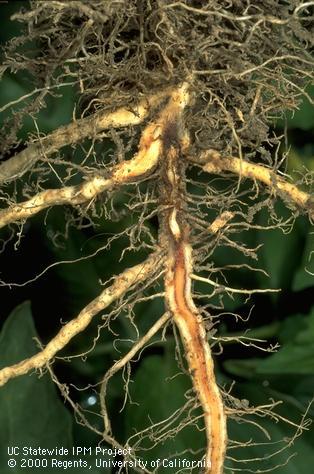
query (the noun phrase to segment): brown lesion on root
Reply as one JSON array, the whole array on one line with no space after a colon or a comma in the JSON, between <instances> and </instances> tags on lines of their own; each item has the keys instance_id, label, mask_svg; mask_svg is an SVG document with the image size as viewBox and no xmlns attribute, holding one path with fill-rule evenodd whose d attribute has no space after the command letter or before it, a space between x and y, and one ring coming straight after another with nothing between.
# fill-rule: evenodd
<instances>
[{"instance_id":1,"label":"brown lesion on root","mask_svg":"<svg viewBox=\"0 0 314 474\"><path fill-rule=\"evenodd\" d=\"M163 146L161 136L171 117L175 117L176 113L185 107L187 94L187 85L183 84L179 89L173 90L168 89L162 93L157 94L146 100L145 105L140 105L144 109L139 117L133 112L132 117L140 122L145 118L151 107L155 107L160 101L169 96L169 100L152 121L147 124L141 135L138 152L129 161L124 161L113 167L106 178L101 174L94 176L78 185L66 186L56 189L48 189L38 193L26 201L10 205L7 209L0 209L0 228L12 223L18 222L29 218L41 211L53 205L78 205L90 202L103 192L113 188L145 179L155 170L162 152ZM117 126L128 125L131 119L127 110L123 108L103 118L102 128L110 125ZM50 137L54 144L60 148L62 144ZM16 154L12 163L21 163ZM3 163L0 167L0 184L3 168ZM55 139L58 132L54 132ZM63 145L68 142L62 141ZM51 152L56 151L52 148ZM17 173L18 165L15 171Z\"/></svg>"},{"instance_id":2,"label":"brown lesion on root","mask_svg":"<svg viewBox=\"0 0 314 474\"><path fill-rule=\"evenodd\" d=\"M206 468L205 473L222 474L227 440L226 425L226 419L223 402L215 378L213 361L204 326L203 321L195 306L191 297L189 271L192 263L190 246L182 240L176 246L170 257L173 264L166 274L166 292L169 306L175 322L179 329L184 346L187 360L195 391L203 409L207 440L206 461Z\"/></svg>"},{"instance_id":3,"label":"brown lesion on root","mask_svg":"<svg viewBox=\"0 0 314 474\"><path fill-rule=\"evenodd\" d=\"M161 230L160 241L163 246L167 246L168 254L166 261L165 290L167 305L179 330L184 347L190 373L196 394L203 409L207 443L206 456L206 474L222 474L227 441L226 424L226 419L223 402L215 378L213 361L202 318L193 301L191 293L192 253L192 249L189 243L190 237L189 226L185 217L185 209L186 205L184 180L185 166L186 160L182 159L188 141L183 125L182 112L174 100L172 110L169 102L169 113L164 117L169 118L163 126L161 138L163 145L163 153L160 165L160 201L161 205L160 218Z\"/></svg>"},{"instance_id":4,"label":"brown lesion on root","mask_svg":"<svg viewBox=\"0 0 314 474\"><path fill-rule=\"evenodd\" d=\"M138 152L129 160L124 161L112 167L111 171L106 177L100 174L94 176L78 185L66 186L55 189L48 189L38 193L26 201L14 204L5 209L0 210L0 227L29 218L41 211L53 205L61 205L65 204L74 206L90 202L103 192L126 184L139 181L150 175L156 167L162 150L162 144L160 139L161 129L159 123L163 118L162 112L156 120L147 124L141 135ZM0 179L1 177L1 164L0 166ZM120 120L122 123L122 116Z\"/></svg>"},{"instance_id":5,"label":"brown lesion on root","mask_svg":"<svg viewBox=\"0 0 314 474\"><path fill-rule=\"evenodd\" d=\"M144 98L133 106L121 107L115 110L105 110L94 114L88 117L75 120L69 124L60 127L48 135L33 143L28 144L26 148L8 160L0 163L0 184L11 181L20 177L34 166L36 162L58 151L67 145L78 143L89 137L94 137L105 130L110 129L121 128L141 124L158 105L173 92L173 88L168 87L158 92Z\"/></svg>"},{"instance_id":6,"label":"brown lesion on root","mask_svg":"<svg viewBox=\"0 0 314 474\"><path fill-rule=\"evenodd\" d=\"M28 218L51 205L70 204L75 205L90 201L102 192L110 188L137 181L153 171L160 164L160 192L161 244L167 250L165 286L166 300L174 321L179 329L185 350L189 368L195 391L203 409L207 442L206 457L207 465L206 474L222 474L227 438L226 431L226 420L222 399L215 379L213 361L202 318L194 304L191 296L192 252L190 244L189 227L185 217L186 204L184 178L186 162L185 154L190 142L183 125L182 113L189 100L187 83L171 93L168 102L142 132L138 153L132 159L114 166L109 177L96 176L80 185L42 191L29 200L0 211L0 227L13 222ZM77 334L85 329L95 315L128 290L131 284L137 283L154 269L158 263L150 258L146 263L125 271L112 286L108 288L95 300L88 305L76 318L65 325L43 350L31 358L0 371L0 385L5 384L9 379L25 374L34 369L40 369L50 364L57 353ZM213 233L223 224L213 227Z\"/></svg>"}]
</instances>

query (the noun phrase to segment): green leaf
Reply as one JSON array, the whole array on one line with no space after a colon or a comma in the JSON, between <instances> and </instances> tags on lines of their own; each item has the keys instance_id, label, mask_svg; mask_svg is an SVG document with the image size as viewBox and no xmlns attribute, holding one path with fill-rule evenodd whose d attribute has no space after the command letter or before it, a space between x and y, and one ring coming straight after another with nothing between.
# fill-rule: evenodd
<instances>
[{"instance_id":1,"label":"green leaf","mask_svg":"<svg viewBox=\"0 0 314 474\"><path fill-rule=\"evenodd\" d=\"M313 339L314 331L314 307L312 311L308 316L300 315L296 315L289 317L281 323L280 330L278 337L282 347L275 353L266 358L234 359L229 359L224 362L225 369L232 374L249 379L262 374L275 374L279 375L284 374L302 374L309 375L314 374L314 343Z\"/></svg>"},{"instance_id":2,"label":"green leaf","mask_svg":"<svg viewBox=\"0 0 314 474\"><path fill-rule=\"evenodd\" d=\"M8 470L7 464L8 458L6 449L10 446L17 446L21 448L25 446L48 448L59 446L69 449L72 445L72 437L71 433L72 425L71 417L61 400L53 383L48 375L40 377L38 373L31 373L8 381L6 385L0 388L0 447L0 474L26 472L25 469L13 468ZM0 368L14 364L37 353L39 349L33 338L37 336L33 321L29 301L17 307L11 314L4 324L0 338L0 351L1 357Z\"/></svg>"},{"instance_id":3,"label":"green leaf","mask_svg":"<svg viewBox=\"0 0 314 474\"><path fill-rule=\"evenodd\" d=\"M36 114L36 120L41 132L48 133L63 125L71 122L75 98L75 88L69 84L69 86L58 87L54 91L59 97L52 97L47 95L43 101L43 106L40 111ZM2 125L5 119L12 118L14 112L21 110L32 103L40 95L40 90L36 91L25 78L25 72L13 74L5 72L1 80L3 89L7 92L0 101L0 108L11 102L13 103L1 113L0 111L0 124ZM19 138L26 141L30 133L36 133L37 131L34 119L27 113L23 119L23 125L19 133Z\"/></svg>"},{"instance_id":4,"label":"green leaf","mask_svg":"<svg viewBox=\"0 0 314 474\"><path fill-rule=\"evenodd\" d=\"M284 373L313 374L314 372L314 353L313 348L309 347L295 346L291 344L287 346L274 355L259 364L256 372L260 374L265 373L269 374Z\"/></svg>"},{"instance_id":5,"label":"green leaf","mask_svg":"<svg viewBox=\"0 0 314 474\"><path fill-rule=\"evenodd\" d=\"M289 128L295 127L293 128L299 128L303 130L309 130L313 129L314 125L314 120L313 107L309 100L304 97L303 101L299 109L288 119ZM314 93L314 86L308 88L307 92L313 99Z\"/></svg>"},{"instance_id":6,"label":"green leaf","mask_svg":"<svg viewBox=\"0 0 314 474\"><path fill-rule=\"evenodd\" d=\"M158 458L162 459L169 458L170 454L182 452L186 450L200 450L194 458L191 452L185 452L181 458L200 460L205 451L205 437L204 432L200 432L193 426L184 427L181 431L176 430L179 423L178 419L171 424L169 417L187 402L184 394L191 386L189 378L178 371L174 351L167 349L167 353L163 356L150 356L143 360L134 377L134 382L129 388L132 404L127 407L125 415L127 437L147 428L163 420L167 420L167 428L163 430L159 427L161 437L168 430L174 429L172 434L175 438L169 437L160 442L152 448L150 443L147 439L142 440L141 445L149 450L141 452L143 459L149 461ZM163 473L169 473L169 468L164 467L157 471ZM190 415L186 412L183 416ZM175 457L180 458L179 454ZM182 415L179 420L182 421Z\"/></svg>"},{"instance_id":7,"label":"green leaf","mask_svg":"<svg viewBox=\"0 0 314 474\"><path fill-rule=\"evenodd\" d=\"M53 270L60 280L62 287L66 290L65 294L66 298L66 306L70 314L76 314L102 291L99 281L100 276L97 271L96 264L96 258L84 258L88 255L92 254L96 248L90 247L86 250L85 245L87 239L82 231L71 227L66 238L64 236L64 228L65 222L63 209L57 208L53 208L51 212L46 224L46 228L43 232L43 237L48 252L54 255L54 262L67 262L53 266ZM57 245L54 243L57 232L61 235L57 240ZM38 229L41 223L41 219L38 223Z\"/></svg>"},{"instance_id":8,"label":"green leaf","mask_svg":"<svg viewBox=\"0 0 314 474\"><path fill-rule=\"evenodd\" d=\"M310 102L305 96L302 101L297 111L287 113L287 120L288 128L298 128L304 130L311 130L314 126L314 117L312 104ZM314 94L314 86L309 86L306 91L309 96L313 98ZM278 120L277 125L283 128L285 124L283 120Z\"/></svg>"},{"instance_id":9,"label":"green leaf","mask_svg":"<svg viewBox=\"0 0 314 474\"><path fill-rule=\"evenodd\" d=\"M287 160L287 172L291 175L293 179L298 180L300 179L300 173L303 174L305 168L310 171L314 171L314 144L307 143L301 148L297 148L292 146L288 153ZM305 192L309 190L307 184L302 183L298 186Z\"/></svg>"},{"instance_id":10,"label":"green leaf","mask_svg":"<svg viewBox=\"0 0 314 474\"><path fill-rule=\"evenodd\" d=\"M19 21L11 19L11 16L18 11L19 11L22 6L24 9L29 7L29 2L25 2L24 0L16 0L13 2L2 2L1 7L1 19L0 42L3 44L12 38L16 36L20 36L22 34L23 26Z\"/></svg>"},{"instance_id":11,"label":"green leaf","mask_svg":"<svg viewBox=\"0 0 314 474\"><path fill-rule=\"evenodd\" d=\"M284 234L280 229L268 230L258 232L258 243L264 245L260 251L261 268L265 269L269 275L268 283L269 287L274 288L288 289L291 287L294 275L301 259L304 242L304 235L305 229L297 222L296 226L289 234ZM259 225L265 225L267 222L268 211L263 210L260 215L259 220ZM265 285L265 277L260 277L261 284ZM278 202L278 205L284 213L284 205Z\"/></svg>"},{"instance_id":12,"label":"green leaf","mask_svg":"<svg viewBox=\"0 0 314 474\"><path fill-rule=\"evenodd\" d=\"M310 286L314 286L314 277L313 279L314 271L314 233L312 232L308 234L306 244L303 253L301 264L298 269L294 276L293 285L293 290L298 291L302 290Z\"/></svg>"},{"instance_id":13,"label":"green leaf","mask_svg":"<svg viewBox=\"0 0 314 474\"><path fill-rule=\"evenodd\" d=\"M252 419L250 420L259 424L270 436L270 441L256 428L250 424L243 424L239 425L232 421L229 424L229 437L243 443L242 447L233 451L233 457L239 461L237 462L226 462L226 465L231 468L241 468L241 472L265 472L264 469L274 469L277 465L276 474L308 474L309 470L309 463L313 464L314 460L312 445L313 439L308 439L303 435L293 443L291 447L275 455L272 454L287 446L288 437L292 438L293 434L283 422L277 424L269 419ZM251 439L258 445L245 447L245 444L250 442ZM242 459L251 461L238 462Z\"/></svg>"},{"instance_id":14,"label":"green leaf","mask_svg":"<svg viewBox=\"0 0 314 474\"><path fill-rule=\"evenodd\" d=\"M294 317L288 318L287 323L285 321L284 326L287 324L294 323L295 330L294 335L278 352L263 360L259 363L256 370L258 374L281 374L285 373L294 374L314 374L314 343L313 339L314 331L314 308L309 316L302 316L302 322L300 325L300 316L296 315L299 320Z\"/></svg>"},{"instance_id":15,"label":"green leaf","mask_svg":"<svg viewBox=\"0 0 314 474\"><path fill-rule=\"evenodd\" d=\"M308 405L308 400L301 404L297 401L301 394L297 392L297 400L290 386L283 381L283 387L286 387L286 393L275 392L272 387L278 380L274 379L266 382L259 380L238 384L234 387L232 395L240 400L249 400L249 407L255 407L268 404L273 400L278 401L283 399L284 403L278 405L273 411L283 417L277 421L272 417L249 415L229 418L228 427L229 438L243 445L232 449L232 458L238 461L227 460L226 464L230 469L234 468L241 469L241 472L264 472L268 469L281 465L275 472L279 474L309 474L309 465L314 463L314 453L312 448L314 441L314 430L305 431L288 446L288 441L297 433L297 428L283 420L289 420L299 425ZM268 459L266 457L276 452L278 453ZM294 380L294 386L298 385ZM289 381L286 375L285 380ZM253 460L251 461L241 461L242 460ZM301 377L297 377L298 382ZM308 412L307 420L310 416Z\"/></svg>"},{"instance_id":16,"label":"green leaf","mask_svg":"<svg viewBox=\"0 0 314 474\"><path fill-rule=\"evenodd\" d=\"M224 368L230 373L237 376L243 377L248 379L254 376L256 372L256 368L260 362L260 359L256 358L252 358L248 359L229 359L224 362Z\"/></svg>"}]
</instances>

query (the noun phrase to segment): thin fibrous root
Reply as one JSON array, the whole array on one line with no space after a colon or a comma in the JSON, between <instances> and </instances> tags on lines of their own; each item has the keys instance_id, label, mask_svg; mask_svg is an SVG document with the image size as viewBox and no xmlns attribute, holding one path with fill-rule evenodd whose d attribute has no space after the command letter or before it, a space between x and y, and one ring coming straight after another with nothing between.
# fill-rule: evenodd
<instances>
[{"instance_id":1,"label":"thin fibrous root","mask_svg":"<svg viewBox=\"0 0 314 474\"><path fill-rule=\"evenodd\" d=\"M101 413L104 420L104 433L107 434L111 432L111 425L106 406L106 398L107 386L110 379L113 375L130 363L132 359L152 338L169 320L170 316L168 312L161 316L158 320L147 332L141 339L137 341L127 353L114 363L111 367L106 373L101 383L100 394Z\"/></svg>"}]
</instances>

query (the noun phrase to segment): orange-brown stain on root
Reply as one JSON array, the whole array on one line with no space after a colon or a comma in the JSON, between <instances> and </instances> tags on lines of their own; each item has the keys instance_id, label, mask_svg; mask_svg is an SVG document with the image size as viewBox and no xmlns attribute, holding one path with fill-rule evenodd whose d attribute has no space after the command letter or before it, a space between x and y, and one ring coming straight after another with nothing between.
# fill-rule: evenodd
<instances>
[{"instance_id":1,"label":"orange-brown stain on root","mask_svg":"<svg viewBox=\"0 0 314 474\"><path fill-rule=\"evenodd\" d=\"M192 256L189 241L189 230L185 210L187 206L185 171L186 165L184 157L189 144L189 136L184 127L184 122L182 112L188 101L188 95L183 86L180 94L173 95L162 113L158 122L161 128L161 136L162 148L160 174L162 181L160 188L161 219L163 232L161 233L162 241L168 248L167 269L165 279L165 288L167 304L180 333L184 345L189 368L196 394L201 404L204 416L207 444L205 464L206 464L205 474L222 474L226 447L226 422L222 400L215 379L212 358L202 318L193 302L191 291Z\"/></svg>"},{"instance_id":2,"label":"orange-brown stain on root","mask_svg":"<svg viewBox=\"0 0 314 474\"><path fill-rule=\"evenodd\" d=\"M184 341L190 371L193 375L193 383L203 409L207 434L207 438L211 440L211 444L207 451L205 472L208 474L221 474L223 471L223 464L226 446L226 438L225 417L221 397L215 379L212 360L208 343L205 339L206 335L202 320L195 307L189 294L190 290L187 286L187 273L185 253L185 244L181 240L176 246L174 258L173 277L173 282L174 300L176 307L173 313L174 319L178 326Z\"/></svg>"}]
</instances>

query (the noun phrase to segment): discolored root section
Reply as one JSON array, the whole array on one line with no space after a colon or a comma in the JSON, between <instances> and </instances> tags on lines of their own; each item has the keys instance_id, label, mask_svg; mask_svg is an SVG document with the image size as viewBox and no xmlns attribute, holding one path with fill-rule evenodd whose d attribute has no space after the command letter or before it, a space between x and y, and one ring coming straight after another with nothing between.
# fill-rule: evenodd
<instances>
[{"instance_id":1,"label":"discolored root section","mask_svg":"<svg viewBox=\"0 0 314 474\"><path fill-rule=\"evenodd\" d=\"M189 226L185 217L186 201L184 179L185 168L184 159L184 151L188 141L183 125L182 111L175 99L169 105L170 110L162 132L163 152L161 167L160 198L161 207L167 209L160 212L160 218L162 233L160 237L162 244L168 248L166 262L165 289L167 305L179 330L184 347L190 373L196 393L203 410L207 442L206 457L205 461L206 473L219 474L223 473L223 467L227 442L226 421L223 402L216 381L214 371L214 364L203 321L193 301L191 293L191 281L190 277L193 267L192 248L189 242Z\"/></svg>"}]
</instances>

